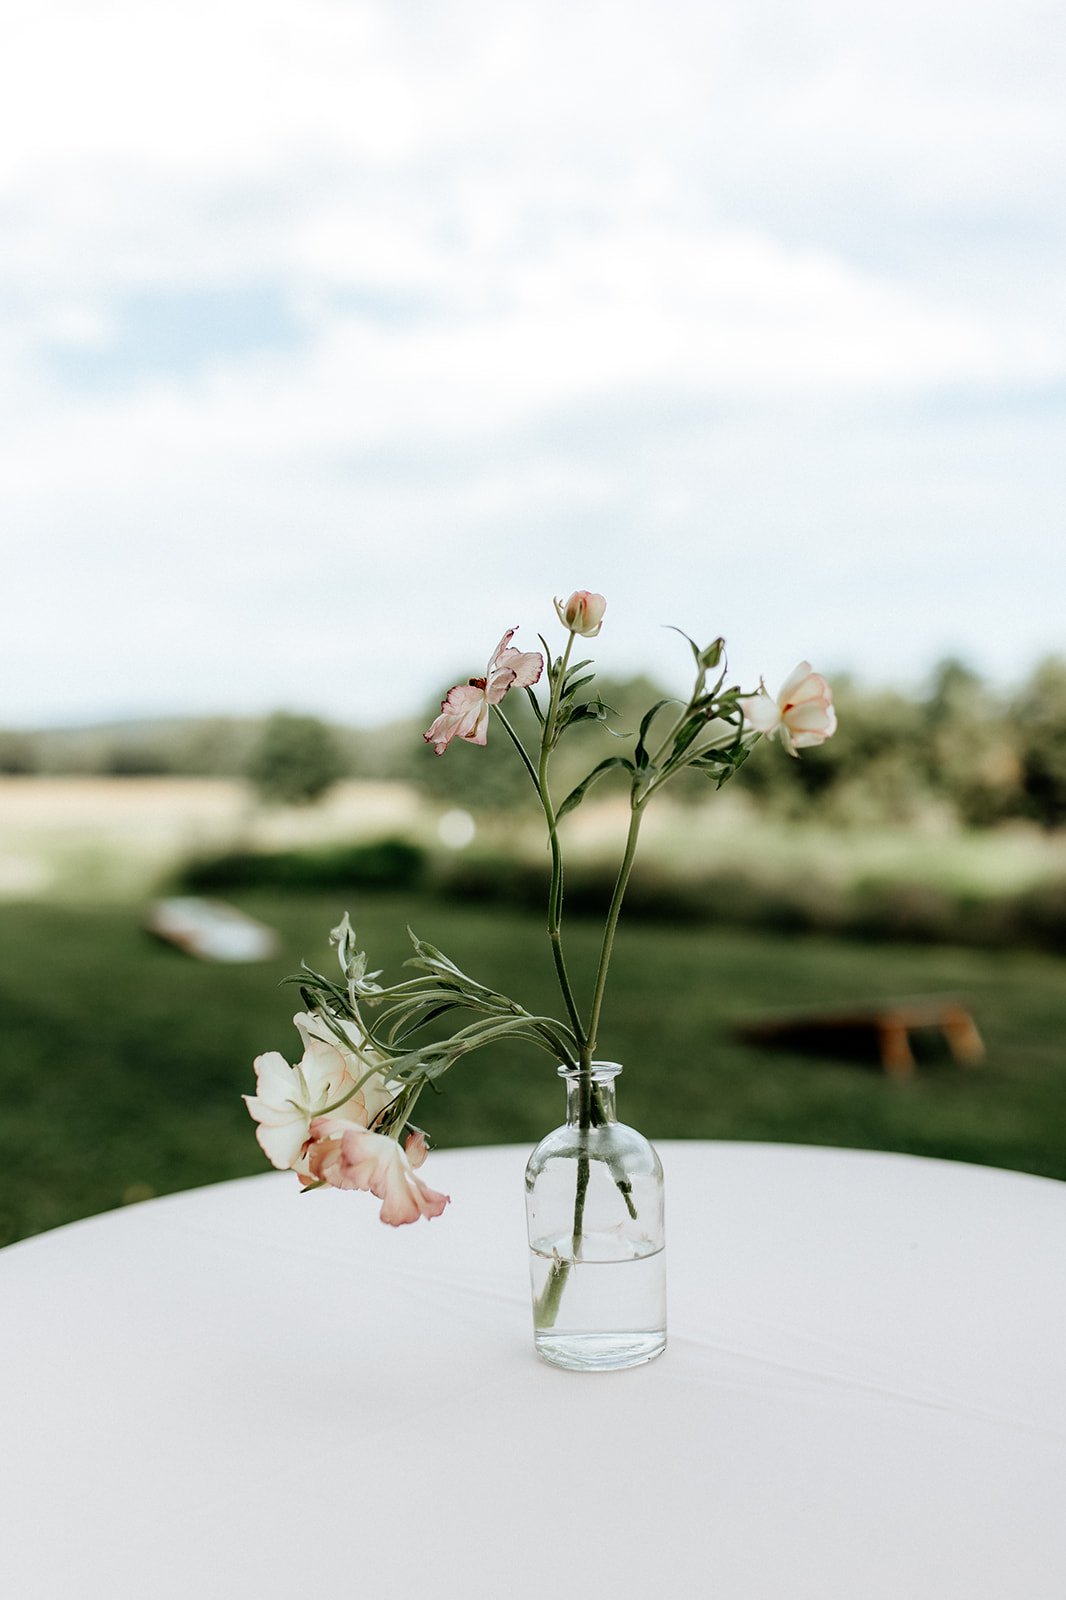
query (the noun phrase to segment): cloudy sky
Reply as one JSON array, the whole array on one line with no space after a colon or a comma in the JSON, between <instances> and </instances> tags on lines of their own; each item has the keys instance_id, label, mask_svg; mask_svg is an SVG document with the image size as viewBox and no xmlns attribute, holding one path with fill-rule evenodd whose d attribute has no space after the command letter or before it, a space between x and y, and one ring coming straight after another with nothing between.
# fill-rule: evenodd
<instances>
[{"instance_id":1,"label":"cloudy sky","mask_svg":"<svg viewBox=\"0 0 1066 1600\"><path fill-rule=\"evenodd\" d=\"M603 666L687 676L670 622L705 640L723 631L742 676L782 677L801 655L877 682L916 684L941 655L959 653L996 679L1016 679L1041 652L1066 649L1065 25L1059 0L909 0L869 9L847 0L610 0L392 0L12 0L0 65L0 725L183 711L307 708L359 722L408 710L482 663L505 626L548 627L551 595L586 586L608 594Z\"/></svg>"}]
</instances>

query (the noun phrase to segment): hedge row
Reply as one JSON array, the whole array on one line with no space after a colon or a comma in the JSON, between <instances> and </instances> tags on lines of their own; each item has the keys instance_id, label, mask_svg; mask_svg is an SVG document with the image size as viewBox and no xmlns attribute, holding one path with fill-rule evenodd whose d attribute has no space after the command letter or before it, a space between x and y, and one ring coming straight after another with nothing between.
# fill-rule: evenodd
<instances>
[{"instance_id":1,"label":"hedge row","mask_svg":"<svg viewBox=\"0 0 1066 1600\"><path fill-rule=\"evenodd\" d=\"M815 879L765 879L739 869L723 869L683 878L646 866L631 880L626 903L626 916L698 923L716 922L786 931L844 934L863 938L1001 947L1029 945L1066 953L1066 879L1057 879L1011 895L977 895L905 879L865 878L840 887ZM197 893L269 887L282 891L359 889L432 892L447 898L543 909L548 878L542 865L477 852L441 857L403 838L388 838L357 845L271 853L233 852L191 861L181 874L180 887ZM569 914L602 916L610 899L614 876L606 869L579 865L567 874L566 904Z\"/></svg>"}]
</instances>

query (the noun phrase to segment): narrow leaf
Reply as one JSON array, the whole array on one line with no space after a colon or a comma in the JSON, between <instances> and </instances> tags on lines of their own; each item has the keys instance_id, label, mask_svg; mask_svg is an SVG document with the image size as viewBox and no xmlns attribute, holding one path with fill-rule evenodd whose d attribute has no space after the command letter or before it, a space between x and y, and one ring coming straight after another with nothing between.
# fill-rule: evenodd
<instances>
[{"instance_id":1,"label":"narrow leaf","mask_svg":"<svg viewBox=\"0 0 1066 1600\"><path fill-rule=\"evenodd\" d=\"M676 632L689 643L691 649L698 668L703 670L703 666L700 649L692 638L680 628L673 625L667 625L671 630Z\"/></svg>"},{"instance_id":2,"label":"narrow leaf","mask_svg":"<svg viewBox=\"0 0 1066 1600\"><path fill-rule=\"evenodd\" d=\"M635 752L635 761L638 768L643 767L647 764L648 758L645 742L652 724L658 712L668 705L680 703L670 698L663 698L656 702L645 715L640 724L638 741Z\"/></svg>"},{"instance_id":3,"label":"narrow leaf","mask_svg":"<svg viewBox=\"0 0 1066 1600\"><path fill-rule=\"evenodd\" d=\"M716 784L716 788L720 789L734 774L748 758L753 747L749 746L738 749L729 768L723 771Z\"/></svg>"},{"instance_id":4,"label":"narrow leaf","mask_svg":"<svg viewBox=\"0 0 1066 1600\"><path fill-rule=\"evenodd\" d=\"M607 714L606 708L596 702L583 702L568 711L565 720L567 726L579 722L588 720L605 721Z\"/></svg>"},{"instance_id":5,"label":"narrow leaf","mask_svg":"<svg viewBox=\"0 0 1066 1600\"><path fill-rule=\"evenodd\" d=\"M690 719L683 725L675 737L671 758L672 762L682 755L693 743L705 725L705 720L701 715Z\"/></svg>"}]
</instances>

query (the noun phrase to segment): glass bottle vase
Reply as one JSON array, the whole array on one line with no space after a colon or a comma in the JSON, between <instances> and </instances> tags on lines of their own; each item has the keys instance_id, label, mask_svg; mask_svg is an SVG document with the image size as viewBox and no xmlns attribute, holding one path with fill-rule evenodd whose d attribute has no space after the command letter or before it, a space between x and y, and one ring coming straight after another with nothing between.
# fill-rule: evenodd
<instances>
[{"instance_id":1,"label":"glass bottle vase","mask_svg":"<svg viewBox=\"0 0 1066 1600\"><path fill-rule=\"evenodd\" d=\"M560 1066L567 1093L567 1121L537 1144L526 1167L526 1196L535 1350L547 1363L574 1370L609 1370L638 1365L662 1353L666 1343L666 1320L663 1171L657 1154L645 1137L616 1119L615 1080L622 1068L613 1063L593 1062L590 1069Z\"/></svg>"}]
</instances>

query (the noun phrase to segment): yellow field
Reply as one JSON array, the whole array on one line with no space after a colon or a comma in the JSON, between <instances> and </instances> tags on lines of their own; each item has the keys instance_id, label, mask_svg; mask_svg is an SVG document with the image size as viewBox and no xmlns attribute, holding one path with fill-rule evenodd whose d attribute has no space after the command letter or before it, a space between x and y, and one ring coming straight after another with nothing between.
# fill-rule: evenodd
<instances>
[{"instance_id":1,"label":"yellow field","mask_svg":"<svg viewBox=\"0 0 1066 1600\"><path fill-rule=\"evenodd\" d=\"M447 830L438 828L446 806L425 799L403 784L357 781L340 784L318 805L304 808L263 808L239 780L166 778L0 777L0 900L120 901L144 896L184 859L231 849L291 848L400 835L435 849L446 849ZM723 793L699 808L662 803L648 813L640 846L643 869L682 879L728 868L756 886L788 884L831 893L862 881L915 883L950 894L1011 895L1066 876L1066 836L1019 823L967 834L932 817L923 828L831 827L812 822L785 824L759 814L743 794ZM589 801L563 824L568 860L572 865L617 862L629 818L626 799L617 795ZM476 847L496 854L545 860L543 826L532 804L525 814L480 820Z\"/></svg>"},{"instance_id":2,"label":"yellow field","mask_svg":"<svg viewBox=\"0 0 1066 1600\"><path fill-rule=\"evenodd\" d=\"M256 805L246 785L228 779L154 778L0 778L0 898L119 899L145 892L180 861L193 854L229 848L271 848L375 836L389 832L419 832L432 823L414 792L398 784L342 783L316 808L266 810Z\"/></svg>"}]
</instances>

